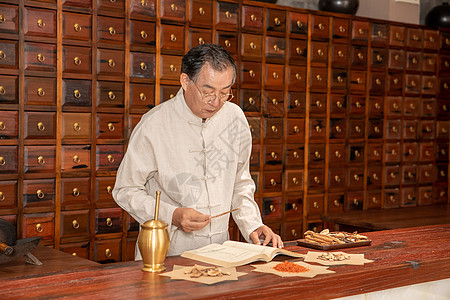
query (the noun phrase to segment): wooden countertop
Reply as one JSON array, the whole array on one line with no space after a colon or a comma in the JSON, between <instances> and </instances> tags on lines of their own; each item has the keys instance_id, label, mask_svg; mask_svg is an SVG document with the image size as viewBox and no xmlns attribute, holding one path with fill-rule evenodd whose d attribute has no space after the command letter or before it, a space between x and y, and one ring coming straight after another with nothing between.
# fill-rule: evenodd
<instances>
[{"instance_id":1,"label":"wooden countertop","mask_svg":"<svg viewBox=\"0 0 450 300\"><path fill-rule=\"evenodd\" d=\"M5 299L49 298L64 297L84 299L124 298L129 299L157 297L161 299L236 298L254 299L259 298L296 299L333 298L365 293L414 284L450 278L450 224L440 225L371 232L365 234L373 241L370 246L345 249L346 253L364 253L366 258L376 261L362 266L339 266L329 267L337 273L320 275L313 278L292 277L284 278L269 274L252 272L253 267L247 266L238 267L238 271L247 272L247 275L240 277L238 281L228 281L210 286L187 281L175 280L155 274L141 272L142 262L127 262L73 270L68 269L57 273L45 274L5 280L0 284L0 294ZM167 269L171 270L174 264L192 266L195 261L178 257L168 257L165 262ZM309 249L292 245L287 249L306 254ZM285 260L287 257L277 257L276 260Z\"/></svg>"},{"instance_id":2,"label":"wooden countertop","mask_svg":"<svg viewBox=\"0 0 450 300\"><path fill-rule=\"evenodd\" d=\"M398 208L369 210L363 211L350 211L338 214L331 214L322 216L322 220L341 225L351 226L362 229L375 230L384 230L441 224L450 224L450 205L437 205L433 206L422 206Z\"/></svg>"}]
</instances>

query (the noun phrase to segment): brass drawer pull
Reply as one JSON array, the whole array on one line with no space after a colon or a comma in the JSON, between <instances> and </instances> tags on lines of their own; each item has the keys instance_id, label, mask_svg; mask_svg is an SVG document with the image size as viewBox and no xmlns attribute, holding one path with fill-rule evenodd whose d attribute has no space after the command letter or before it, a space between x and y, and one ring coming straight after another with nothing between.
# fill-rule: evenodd
<instances>
[{"instance_id":1,"label":"brass drawer pull","mask_svg":"<svg viewBox=\"0 0 450 300\"><path fill-rule=\"evenodd\" d=\"M342 102L341 101L337 101L336 104L337 108L342 108L343 106Z\"/></svg>"},{"instance_id":2,"label":"brass drawer pull","mask_svg":"<svg viewBox=\"0 0 450 300\"><path fill-rule=\"evenodd\" d=\"M78 23L75 23L74 26L74 30L75 32L79 32L83 29L82 28Z\"/></svg>"},{"instance_id":3,"label":"brass drawer pull","mask_svg":"<svg viewBox=\"0 0 450 300\"><path fill-rule=\"evenodd\" d=\"M396 200L394 196L392 195L390 195L389 200L394 203L396 202Z\"/></svg>"},{"instance_id":4,"label":"brass drawer pull","mask_svg":"<svg viewBox=\"0 0 450 300\"><path fill-rule=\"evenodd\" d=\"M360 153L358 150L355 150L354 153L355 157L360 157L361 154Z\"/></svg>"},{"instance_id":5,"label":"brass drawer pull","mask_svg":"<svg viewBox=\"0 0 450 300\"><path fill-rule=\"evenodd\" d=\"M111 186L107 186L106 190L108 194L110 194L111 196L113 188Z\"/></svg>"},{"instance_id":6,"label":"brass drawer pull","mask_svg":"<svg viewBox=\"0 0 450 300\"><path fill-rule=\"evenodd\" d=\"M396 178L396 176L394 172L391 172L390 175L391 178L394 179Z\"/></svg>"},{"instance_id":7,"label":"brass drawer pull","mask_svg":"<svg viewBox=\"0 0 450 300\"><path fill-rule=\"evenodd\" d=\"M44 131L45 130L45 126L44 123L40 122L38 122L37 127L39 131Z\"/></svg>"},{"instance_id":8,"label":"brass drawer pull","mask_svg":"<svg viewBox=\"0 0 450 300\"><path fill-rule=\"evenodd\" d=\"M74 155L73 158L73 162L77 164L80 163L81 160L80 159L78 155Z\"/></svg>"},{"instance_id":9,"label":"brass drawer pull","mask_svg":"<svg viewBox=\"0 0 450 300\"><path fill-rule=\"evenodd\" d=\"M364 55L362 53L358 53L357 55L360 60L363 60L364 59Z\"/></svg>"},{"instance_id":10,"label":"brass drawer pull","mask_svg":"<svg viewBox=\"0 0 450 300\"><path fill-rule=\"evenodd\" d=\"M427 191L426 193L425 191L424 196L426 199L430 199L431 197L431 196Z\"/></svg>"},{"instance_id":11,"label":"brass drawer pull","mask_svg":"<svg viewBox=\"0 0 450 300\"><path fill-rule=\"evenodd\" d=\"M415 127L411 126L409 128L410 133L415 133Z\"/></svg>"},{"instance_id":12,"label":"brass drawer pull","mask_svg":"<svg viewBox=\"0 0 450 300\"><path fill-rule=\"evenodd\" d=\"M324 52L320 49L319 48L317 52L319 56L323 56L324 54Z\"/></svg>"},{"instance_id":13,"label":"brass drawer pull","mask_svg":"<svg viewBox=\"0 0 450 300\"><path fill-rule=\"evenodd\" d=\"M336 183L339 183L341 180L339 176L337 175L335 175L334 179Z\"/></svg>"},{"instance_id":14,"label":"brass drawer pull","mask_svg":"<svg viewBox=\"0 0 450 300\"><path fill-rule=\"evenodd\" d=\"M81 125L80 127L79 123L74 123L73 125L73 129L78 132L79 131L81 130Z\"/></svg>"},{"instance_id":15,"label":"brass drawer pull","mask_svg":"<svg viewBox=\"0 0 450 300\"><path fill-rule=\"evenodd\" d=\"M355 105L358 109L362 107L362 105L358 100L355 104Z\"/></svg>"},{"instance_id":16,"label":"brass drawer pull","mask_svg":"<svg viewBox=\"0 0 450 300\"><path fill-rule=\"evenodd\" d=\"M113 59L109 59L108 62L108 66L112 68L115 67L116 64L114 60Z\"/></svg>"},{"instance_id":17,"label":"brass drawer pull","mask_svg":"<svg viewBox=\"0 0 450 300\"><path fill-rule=\"evenodd\" d=\"M373 153L375 157L379 157L380 155L380 153L376 150L374 150Z\"/></svg>"},{"instance_id":18,"label":"brass drawer pull","mask_svg":"<svg viewBox=\"0 0 450 300\"><path fill-rule=\"evenodd\" d=\"M324 30L325 28L325 26L321 23L320 22L318 26L319 30Z\"/></svg>"},{"instance_id":19,"label":"brass drawer pull","mask_svg":"<svg viewBox=\"0 0 450 300\"><path fill-rule=\"evenodd\" d=\"M109 228L110 227L113 225L112 219L108 217L106 220L106 224Z\"/></svg>"},{"instance_id":20,"label":"brass drawer pull","mask_svg":"<svg viewBox=\"0 0 450 300\"><path fill-rule=\"evenodd\" d=\"M399 132L398 131L397 127L395 126L392 127L392 132L395 133Z\"/></svg>"},{"instance_id":21,"label":"brass drawer pull","mask_svg":"<svg viewBox=\"0 0 450 300\"><path fill-rule=\"evenodd\" d=\"M139 97L140 101L146 101L147 98L145 94L144 93L140 93Z\"/></svg>"},{"instance_id":22,"label":"brass drawer pull","mask_svg":"<svg viewBox=\"0 0 450 300\"><path fill-rule=\"evenodd\" d=\"M43 54L39 53L37 56L37 60L40 62L44 62L45 60L45 56Z\"/></svg>"},{"instance_id":23,"label":"brass drawer pull","mask_svg":"<svg viewBox=\"0 0 450 300\"><path fill-rule=\"evenodd\" d=\"M110 26L108 30L110 35L113 36L117 33L114 27Z\"/></svg>"},{"instance_id":24,"label":"brass drawer pull","mask_svg":"<svg viewBox=\"0 0 450 300\"><path fill-rule=\"evenodd\" d=\"M445 177L446 175L445 171L441 170L440 173L441 177Z\"/></svg>"},{"instance_id":25,"label":"brass drawer pull","mask_svg":"<svg viewBox=\"0 0 450 300\"><path fill-rule=\"evenodd\" d=\"M427 87L431 89L432 87L433 89L433 82L432 81L428 81L427 83Z\"/></svg>"},{"instance_id":26,"label":"brass drawer pull","mask_svg":"<svg viewBox=\"0 0 450 300\"><path fill-rule=\"evenodd\" d=\"M299 19L296 23L296 24L298 28L302 28L303 26L303 24Z\"/></svg>"},{"instance_id":27,"label":"brass drawer pull","mask_svg":"<svg viewBox=\"0 0 450 300\"><path fill-rule=\"evenodd\" d=\"M440 193L440 197L444 197L446 194L446 192L445 191L441 191Z\"/></svg>"},{"instance_id":28,"label":"brass drawer pull","mask_svg":"<svg viewBox=\"0 0 450 300\"><path fill-rule=\"evenodd\" d=\"M359 28L358 31L359 34L362 35L364 34L364 30L361 28Z\"/></svg>"},{"instance_id":29,"label":"brass drawer pull","mask_svg":"<svg viewBox=\"0 0 450 300\"><path fill-rule=\"evenodd\" d=\"M203 45L205 42L203 38L201 37L198 38L198 43L199 45Z\"/></svg>"},{"instance_id":30,"label":"brass drawer pull","mask_svg":"<svg viewBox=\"0 0 450 300\"><path fill-rule=\"evenodd\" d=\"M358 199L354 198L356 199L353 199L353 202L356 207L357 205L358 207L359 203Z\"/></svg>"},{"instance_id":31,"label":"brass drawer pull","mask_svg":"<svg viewBox=\"0 0 450 300\"><path fill-rule=\"evenodd\" d=\"M45 160L43 156L39 156L37 159L37 163L40 165L44 165L46 161Z\"/></svg>"},{"instance_id":32,"label":"brass drawer pull","mask_svg":"<svg viewBox=\"0 0 450 300\"><path fill-rule=\"evenodd\" d=\"M300 157L297 151L294 151L293 154L294 159L298 159Z\"/></svg>"},{"instance_id":33,"label":"brass drawer pull","mask_svg":"<svg viewBox=\"0 0 450 300\"><path fill-rule=\"evenodd\" d=\"M140 69L145 71L146 69L147 71L147 64L146 66L145 62L141 62L140 65Z\"/></svg>"},{"instance_id":34,"label":"brass drawer pull","mask_svg":"<svg viewBox=\"0 0 450 300\"><path fill-rule=\"evenodd\" d=\"M229 40L225 40L225 42L224 43L227 48L231 47L231 42Z\"/></svg>"},{"instance_id":35,"label":"brass drawer pull","mask_svg":"<svg viewBox=\"0 0 450 300\"><path fill-rule=\"evenodd\" d=\"M280 50L279 46L275 44L273 47L275 52L278 52Z\"/></svg>"},{"instance_id":36,"label":"brass drawer pull","mask_svg":"<svg viewBox=\"0 0 450 300\"><path fill-rule=\"evenodd\" d=\"M37 93L38 96L43 97L45 94L45 90L42 88L38 88Z\"/></svg>"},{"instance_id":37,"label":"brass drawer pull","mask_svg":"<svg viewBox=\"0 0 450 300\"><path fill-rule=\"evenodd\" d=\"M319 151L315 151L315 153L314 154L317 159L318 159L322 156L321 155Z\"/></svg>"},{"instance_id":38,"label":"brass drawer pull","mask_svg":"<svg viewBox=\"0 0 450 300\"><path fill-rule=\"evenodd\" d=\"M375 173L374 172L372 176L374 180L379 180L379 178L377 174Z\"/></svg>"},{"instance_id":39,"label":"brass drawer pull","mask_svg":"<svg viewBox=\"0 0 450 300\"><path fill-rule=\"evenodd\" d=\"M272 101L273 106L274 105L278 105L278 102L276 98L273 98Z\"/></svg>"},{"instance_id":40,"label":"brass drawer pull","mask_svg":"<svg viewBox=\"0 0 450 300\"><path fill-rule=\"evenodd\" d=\"M74 197L78 197L80 194L79 190L77 190L79 189L75 187L74 189L73 187L72 194Z\"/></svg>"},{"instance_id":41,"label":"brass drawer pull","mask_svg":"<svg viewBox=\"0 0 450 300\"><path fill-rule=\"evenodd\" d=\"M359 76L356 80L356 81L358 84L362 84L363 82L363 81Z\"/></svg>"},{"instance_id":42,"label":"brass drawer pull","mask_svg":"<svg viewBox=\"0 0 450 300\"><path fill-rule=\"evenodd\" d=\"M270 207L269 208L271 212L274 212L275 210L275 206L274 205L270 205Z\"/></svg>"},{"instance_id":43,"label":"brass drawer pull","mask_svg":"<svg viewBox=\"0 0 450 300\"><path fill-rule=\"evenodd\" d=\"M2 166L6 164L6 162L3 156L2 158L0 155L0 166Z\"/></svg>"},{"instance_id":44,"label":"brass drawer pull","mask_svg":"<svg viewBox=\"0 0 450 300\"><path fill-rule=\"evenodd\" d=\"M116 97L115 93L113 91L109 91L108 93L108 97L110 100L114 100Z\"/></svg>"},{"instance_id":45,"label":"brass drawer pull","mask_svg":"<svg viewBox=\"0 0 450 300\"><path fill-rule=\"evenodd\" d=\"M408 194L407 196L408 200L412 201L414 198L411 194Z\"/></svg>"},{"instance_id":46,"label":"brass drawer pull","mask_svg":"<svg viewBox=\"0 0 450 300\"><path fill-rule=\"evenodd\" d=\"M416 41L420 40L419 39L419 38L415 33L413 36L413 40Z\"/></svg>"},{"instance_id":47,"label":"brass drawer pull","mask_svg":"<svg viewBox=\"0 0 450 300\"><path fill-rule=\"evenodd\" d=\"M274 79L278 79L279 77L279 75L275 72L274 71L272 75Z\"/></svg>"},{"instance_id":48,"label":"brass drawer pull","mask_svg":"<svg viewBox=\"0 0 450 300\"><path fill-rule=\"evenodd\" d=\"M338 83L342 83L344 81L342 77L343 76L338 76L337 79Z\"/></svg>"},{"instance_id":49,"label":"brass drawer pull","mask_svg":"<svg viewBox=\"0 0 450 300\"><path fill-rule=\"evenodd\" d=\"M355 126L355 130L358 134L359 133L361 132L361 128L359 126Z\"/></svg>"},{"instance_id":50,"label":"brass drawer pull","mask_svg":"<svg viewBox=\"0 0 450 300\"><path fill-rule=\"evenodd\" d=\"M336 132L340 133L342 130L340 126L335 126L335 128Z\"/></svg>"},{"instance_id":51,"label":"brass drawer pull","mask_svg":"<svg viewBox=\"0 0 450 300\"><path fill-rule=\"evenodd\" d=\"M425 171L424 176L425 174L425 177L429 178L431 175L428 171Z\"/></svg>"},{"instance_id":52,"label":"brass drawer pull","mask_svg":"<svg viewBox=\"0 0 450 300\"><path fill-rule=\"evenodd\" d=\"M293 203L292 205L292 209L295 211L299 210L298 209L298 207L296 203Z\"/></svg>"},{"instance_id":53,"label":"brass drawer pull","mask_svg":"<svg viewBox=\"0 0 450 300\"><path fill-rule=\"evenodd\" d=\"M74 64L78 66L81 65L82 62L80 58L79 57L75 57L74 60Z\"/></svg>"},{"instance_id":54,"label":"brass drawer pull","mask_svg":"<svg viewBox=\"0 0 450 300\"><path fill-rule=\"evenodd\" d=\"M375 205L376 203L377 205L378 201L376 197L372 197L372 201Z\"/></svg>"},{"instance_id":55,"label":"brass drawer pull","mask_svg":"<svg viewBox=\"0 0 450 300\"><path fill-rule=\"evenodd\" d=\"M411 84L412 87L416 87L416 83L413 79L410 84Z\"/></svg>"},{"instance_id":56,"label":"brass drawer pull","mask_svg":"<svg viewBox=\"0 0 450 300\"><path fill-rule=\"evenodd\" d=\"M140 33L140 35L142 39L146 39L148 37L148 33L147 35L146 31L142 30Z\"/></svg>"},{"instance_id":57,"label":"brass drawer pull","mask_svg":"<svg viewBox=\"0 0 450 300\"><path fill-rule=\"evenodd\" d=\"M278 131L278 130L276 126L274 124L271 128L273 133L279 132Z\"/></svg>"},{"instance_id":58,"label":"brass drawer pull","mask_svg":"<svg viewBox=\"0 0 450 300\"><path fill-rule=\"evenodd\" d=\"M274 20L274 24L277 26L279 26L281 23L280 19L276 17Z\"/></svg>"},{"instance_id":59,"label":"brass drawer pull","mask_svg":"<svg viewBox=\"0 0 450 300\"><path fill-rule=\"evenodd\" d=\"M381 80L377 78L376 79L375 81L377 85L381 85Z\"/></svg>"},{"instance_id":60,"label":"brass drawer pull","mask_svg":"<svg viewBox=\"0 0 450 300\"><path fill-rule=\"evenodd\" d=\"M297 178L295 176L292 180L295 185L298 185L299 182Z\"/></svg>"},{"instance_id":61,"label":"brass drawer pull","mask_svg":"<svg viewBox=\"0 0 450 300\"><path fill-rule=\"evenodd\" d=\"M272 159L277 159L277 156L275 152L271 152L271 155Z\"/></svg>"},{"instance_id":62,"label":"brass drawer pull","mask_svg":"<svg viewBox=\"0 0 450 300\"><path fill-rule=\"evenodd\" d=\"M253 22L255 22L257 19L255 15L253 13L250 17L250 20Z\"/></svg>"},{"instance_id":63,"label":"brass drawer pull","mask_svg":"<svg viewBox=\"0 0 450 300\"><path fill-rule=\"evenodd\" d=\"M76 219L72 221L72 226L74 229L78 229L80 226L80 225Z\"/></svg>"},{"instance_id":64,"label":"brass drawer pull","mask_svg":"<svg viewBox=\"0 0 450 300\"><path fill-rule=\"evenodd\" d=\"M107 158L109 163L113 163L115 160L112 155L108 155Z\"/></svg>"},{"instance_id":65,"label":"brass drawer pull","mask_svg":"<svg viewBox=\"0 0 450 300\"><path fill-rule=\"evenodd\" d=\"M431 133L432 131L432 129L428 126L426 126L426 131L427 133Z\"/></svg>"},{"instance_id":66,"label":"brass drawer pull","mask_svg":"<svg viewBox=\"0 0 450 300\"><path fill-rule=\"evenodd\" d=\"M255 49L257 48L256 44L254 42L250 42L250 48L254 50Z\"/></svg>"},{"instance_id":67,"label":"brass drawer pull","mask_svg":"<svg viewBox=\"0 0 450 300\"><path fill-rule=\"evenodd\" d=\"M398 78L394 78L393 81L394 85L397 85L399 83L399 79Z\"/></svg>"},{"instance_id":68,"label":"brass drawer pull","mask_svg":"<svg viewBox=\"0 0 450 300\"><path fill-rule=\"evenodd\" d=\"M176 42L177 39L175 34L171 34L170 37L170 41L172 42Z\"/></svg>"},{"instance_id":69,"label":"brass drawer pull","mask_svg":"<svg viewBox=\"0 0 450 300\"><path fill-rule=\"evenodd\" d=\"M37 196L39 199L43 199L45 197L45 193L41 190L37 190L36 192Z\"/></svg>"},{"instance_id":70,"label":"brass drawer pull","mask_svg":"<svg viewBox=\"0 0 450 300\"><path fill-rule=\"evenodd\" d=\"M177 6L175 4L171 4L171 6L170 6L172 11L174 12L177 11Z\"/></svg>"},{"instance_id":71,"label":"brass drawer pull","mask_svg":"<svg viewBox=\"0 0 450 300\"><path fill-rule=\"evenodd\" d=\"M430 157L431 155L430 151L428 150L425 151L425 156Z\"/></svg>"},{"instance_id":72,"label":"brass drawer pull","mask_svg":"<svg viewBox=\"0 0 450 300\"><path fill-rule=\"evenodd\" d=\"M393 109L398 110L399 108L398 104L397 103L393 103L392 105Z\"/></svg>"},{"instance_id":73,"label":"brass drawer pull","mask_svg":"<svg viewBox=\"0 0 450 300\"><path fill-rule=\"evenodd\" d=\"M205 13L204 7L203 9L201 6L198 10L200 15L204 15Z\"/></svg>"},{"instance_id":74,"label":"brass drawer pull","mask_svg":"<svg viewBox=\"0 0 450 300\"><path fill-rule=\"evenodd\" d=\"M408 178L412 179L413 177L414 179L414 174L412 172L408 172L407 174Z\"/></svg>"},{"instance_id":75,"label":"brass drawer pull","mask_svg":"<svg viewBox=\"0 0 450 300\"><path fill-rule=\"evenodd\" d=\"M39 28L44 28L46 24L45 23L42 19L38 19L37 24Z\"/></svg>"},{"instance_id":76,"label":"brass drawer pull","mask_svg":"<svg viewBox=\"0 0 450 300\"><path fill-rule=\"evenodd\" d=\"M346 28L342 26L339 26L339 31L342 33L346 32Z\"/></svg>"},{"instance_id":77,"label":"brass drawer pull","mask_svg":"<svg viewBox=\"0 0 450 300\"><path fill-rule=\"evenodd\" d=\"M380 30L378 31L377 32L378 37L381 37L379 38L383 37L383 32Z\"/></svg>"},{"instance_id":78,"label":"brass drawer pull","mask_svg":"<svg viewBox=\"0 0 450 300\"><path fill-rule=\"evenodd\" d=\"M427 104L426 108L428 109L426 110L432 111L433 110L433 106L431 104Z\"/></svg>"},{"instance_id":79,"label":"brass drawer pull","mask_svg":"<svg viewBox=\"0 0 450 300\"><path fill-rule=\"evenodd\" d=\"M115 0L108 0L112 3L115 3L117 1Z\"/></svg>"},{"instance_id":80,"label":"brass drawer pull","mask_svg":"<svg viewBox=\"0 0 450 300\"><path fill-rule=\"evenodd\" d=\"M225 12L225 17L228 19L232 17L232 14L228 11Z\"/></svg>"},{"instance_id":81,"label":"brass drawer pull","mask_svg":"<svg viewBox=\"0 0 450 300\"><path fill-rule=\"evenodd\" d=\"M382 62L383 61L383 57L379 54L376 55L376 59L378 62Z\"/></svg>"},{"instance_id":82,"label":"brass drawer pull","mask_svg":"<svg viewBox=\"0 0 450 300\"><path fill-rule=\"evenodd\" d=\"M0 95L5 95L6 91L4 87L2 86L0 86Z\"/></svg>"},{"instance_id":83,"label":"brass drawer pull","mask_svg":"<svg viewBox=\"0 0 450 300\"><path fill-rule=\"evenodd\" d=\"M392 148L391 153L393 156L397 156L397 153L395 149L393 149Z\"/></svg>"},{"instance_id":84,"label":"brass drawer pull","mask_svg":"<svg viewBox=\"0 0 450 300\"><path fill-rule=\"evenodd\" d=\"M255 101L253 97L249 97L248 100L249 104L254 105L255 103Z\"/></svg>"},{"instance_id":85,"label":"brass drawer pull","mask_svg":"<svg viewBox=\"0 0 450 300\"><path fill-rule=\"evenodd\" d=\"M396 39L400 41L401 40L401 36L399 32L396 32L395 37Z\"/></svg>"},{"instance_id":86,"label":"brass drawer pull","mask_svg":"<svg viewBox=\"0 0 450 300\"><path fill-rule=\"evenodd\" d=\"M249 76L253 78L256 76L256 73L252 70L249 71Z\"/></svg>"},{"instance_id":87,"label":"brass drawer pull","mask_svg":"<svg viewBox=\"0 0 450 300\"><path fill-rule=\"evenodd\" d=\"M293 129L295 133L299 133L300 131L299 127L296 125L295 125Z\"/></svg>"},{"instance_id":88,"label":"brass drawer pull","mask_svg":"<svg viewBox=\"0 0 450 300\"><path fill-rule=\"evenodd\" d=\"M380 130L378 126L375 126L374 129L375 133L380 133Z\"/></svg>"},{"instance_id":89,"label":"brass drawer pull","mask_svg":"<svg viewBox=\"0 0 450 300\"><path fill-rule=\"evenodd\" d=\"M446 149L441 149L441 151L440 151L442 155L446 155L447 154L445 150Z\"/></svg>"},{"instance_id":90,"label":"brass drawer pull","mask_svg":"<svg viewBox=\"0 0 450 300\"><path fill-rule=\"evenodd\" d=\"M353 176L355 180L355 181L359 181L360 178L358 174L354 174L354 176Z\"/></svg>"},{"instance_id":91,"label":"brass drawer pull","mask_svg":"<svg viewBox=\"0 0 450 300\"><path fill-rule=\"evenodd\" d=\"M81 94L79 90L74 90L73 95L74 93L74 97L78 99L81 98Z\"/></svg>"},{"instance_id":92,"label":"brass drawer pull","mask_svg":"<svg viewBox=\"0 0 450 300\"><path fill-rule=\"evenodd\" d=\"M0 23L4 23L6 20L4 16L5 15L0 14Z\"/></svg>"},{"instance_id":93,"label":"brass drawer pull","mask_svg":"<svg viewBox=\"0 0 450 300\"><path fill-rule=\"evenodd\" d=\"M276 186L277 184L276 180L272 178L271 180L270 178L270 183L272 186Z\"/></svg>"},{"instance_id":94,"label":"brass drawer pull","mask_svg":"<svg viewBox=\"0 0 450 300\"><path fill-rule=\"evenodd\" d=\"M321 75L317 75L316 77L317 81L322 81L322 79Z\"/></svg>"},{"instance_id":95,"label":"brass drawer pull","mask_svg":"<svg viewBox=\"0 0 450 300\"><path fill-rule=\"evenodd\" d=\"M409 105L411 110L415 110L416 108L415 104L413 103L412 103Z\"/></svg>"},{"instance_id":96,"label":"brass drawer pull","mask_svg":"<svg viewBox=\"0 0 450 300\"><path fill-rule=\"evenodd\" d=\"M314 201L316 202L313 202L313 207L316 209L320 208L319 207L319 206L318 202Z\"/></svg>"},{"instance_id":97,"label":"brass drawer pull","mask_svg":"<svg viewBox=\"0 0 450 300\"><path fill-rule=\"evenodd\" d=\"M319 185L320 181L319 177L315 176L314 179L314 181L317 185L318 183Z\"/></svg>"},{"instance_id":98,"label":"brass drawer pull","mask_svg":"<svg viewBox=\"0 0 450 300\"><path fill-rule=\"evenodd\" d=\"M302 78L302 76L298 73L297 72L295 76L297 80L301 80Z\"/></svg>"},{"instance_id":99,"label":"brass drawer pull","mask_svg":"<svg viewBox=\"0 0 450 300\"><path fill-rule=\"evenodd\" d=\"M141 0L141 6L143 7L147 7L148 4L146 0Z\"/></svg>"},{"instance_id":100,"label":"brass drawer pull","mask_svg":"<svg viewBox=\"0 0 450 300\"><path fill-rule=\"evenodd\" d=\"M105 252L105 256L109 258L110 257L112 256L112 253L110 249L106 249Z\"/></svg>"},{"instance_id":101,"label":"brass drawer pull","mask_svg":"<svg viewBox=\"0 0 450 300\"><path fill-rule=\"evenodd\" d=\"M315 128L316 132L319 133L323 130L322 129L318 124Z\"/></svg>"},{"instance_id":102,"label":"brass drawer pull","mask_svg":"<svg viewBox=\"0 0 450 300\"><path fill-rule=\"evenodd\" d=\"M0 191L0 202L4 201L6 197L5 196L2 191L1 193Z\"/></svg>"},{"instance_id":103,"label":"brass drawer pull","mask_svg":"<svg viewBox=\"0 0 450 300\"><path fill-rule=\"evenodd\" d=\"M176 66L174 65L170 65L170 71L172 72L176 72L177 70Z\"/></svg>"},{"instance_id":104,"label":"brass drawer pull","mask_svg":"<svg viewBox=\"0 0 450 300\"><path fill-rule=\"evenodd\" d=\"M108 130L111 132L115 131L115 127L113 123L108 123Z\"/></svg>"},{"instance_id":105,"label":"brass drawer pull","mask_svg":"<svg viewBox=\"0 0 450 300\"><path fill-rule=\"evenodd\" d=\"M341 58L345 56L344 55L343 51L339 50L338 52L338 56Z\"/></svg>"},{"instance_id":106,"label":"brass drawer pull","mask_svg":"<svg viewBox=\"0 0 450 300\"><path fill-rule=\"evenodd\" d=\"M340 151L335 151L335 154L336 158L340 158L341 156L341 155Z\"/></svg>"},{"instance_id":107,"label":"brass drawer pull","mask_svg":"<svg viewBox=\"0 0 450 300\"><path fill-rule=\"evenodd\" d=\"M297 99L295 99L294 102L294 104L296 107L300 107L301 104L299 100Z\"/></svg>"},{"instance_id":108,"label":"brass drawer pull","mask_svg":"<svg viewBox=\"0 0 450 300\"><path fill-rule=\"evenodd\" d=\"M340 204L338 200L334 200L334 204L337 208L338 206L339 208Z\"/></svg>"},{"instance_id":109,"label":"brass drawer pull","mask_svg":"<svg viewBox=\"0 0 450 300\"><path fill-rule=\"evenodd\" d=\"M291 232L292 236L296 237L297 235L297 233L295 229L292 229Z\"/></svg>"},{"instance_id":110,"label":"brass drawer pull","mask_svg":"<svg viewBox=\"0 0 450 300\"><path fill-rule=\"evenodd\" d=\"M39 223L37 224L36 225L36 230L39 234L40 233L43 231L43 228L41 224Z\"/></svg>"},{"instance_id":111,"label":"brass drawer pull","mask_svg":"<svg viewBox=\"0 0 450 300\"><path fill-rule=\"evenodd\" d=\"M2 50L0 50L0 59L5 59L7 57L6 53Z\"/></svg>"},{"instance_id":112,"label":"brass drawer pull","mask_svg":"<svg viewBox=\"0 0 450 300\"><path fill-rule=\"evenodd\" d=\"M412 59L412 64L417 64L418 62L418 61L415 57L413 58Z\"/></svg>"}]
</instances>

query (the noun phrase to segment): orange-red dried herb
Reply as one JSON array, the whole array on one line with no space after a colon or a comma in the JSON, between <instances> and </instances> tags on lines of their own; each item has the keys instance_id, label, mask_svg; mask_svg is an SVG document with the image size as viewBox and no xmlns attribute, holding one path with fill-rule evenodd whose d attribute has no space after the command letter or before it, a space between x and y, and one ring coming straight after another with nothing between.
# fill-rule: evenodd
<instances>
[{"instance_id":1,"label":"orange-red dried herb","mask_svg":"<svg viewBox=\"0 0 450 300\"><path fill-rule=\"evenodd\" d=\"M291 273L301 273L310 271L310 269L304 267L296 264L292 262L284 261L283 263L279 263L274 267L272 268L276 270L277 271Z\"/></svg>"}]
</instances>

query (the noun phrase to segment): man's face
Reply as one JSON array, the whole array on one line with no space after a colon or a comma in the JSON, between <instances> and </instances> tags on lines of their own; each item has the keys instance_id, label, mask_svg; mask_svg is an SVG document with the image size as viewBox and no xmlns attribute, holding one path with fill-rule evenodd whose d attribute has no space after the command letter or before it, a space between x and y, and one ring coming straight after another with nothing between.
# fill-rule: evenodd
<instances>
[{"instance_id":1,"label":"man's face","mask_svg":"<svg viewBox=\"0 0 450 300\"><path fill-rule=\"evenodd\" d=\"M229 67L223 71L214 70L207 62L202 68L195 84L185 73L181 74L180 80L183 86L185 99L188 106L195 115L203 119L210 118L221 109L225 100L228 98L226 94L231 94L231 87L233 80L233 71L232 67ZM208 99L215 99L212 101L208 101Z\"/></svg>"}]
</instances>

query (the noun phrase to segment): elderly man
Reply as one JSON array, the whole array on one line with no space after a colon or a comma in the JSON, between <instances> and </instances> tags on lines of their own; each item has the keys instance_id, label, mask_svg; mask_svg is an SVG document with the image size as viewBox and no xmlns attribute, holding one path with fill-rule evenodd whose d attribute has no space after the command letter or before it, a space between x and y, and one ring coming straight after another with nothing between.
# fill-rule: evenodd
<instances>
[{"instance_id":1,"label":"elderly man","mask_svg":"<svg viewBox=\"0 0 450 300\"><path fill-rule=\"evenodd\" d=\"M213 243L222 243L228 239L229 213L213 219L212 216L237 208L232 216L246 240L258 244L263 240L263 246L271 242L274 247L284 247L281 238L262 222L258 207L254 199L255 186L249 171L249 164L251 149L251 134L244 114L238 106L228 101L233 98L231 87L235 81L237 69L233 59L223 47L211 44L204 44L191 49L182 59L180 82L182 87L175 97L157 106L144 115L132 133L126 154L118 170L113 196L116 202L141 224L154 218L155 200L156 191L161 191L159 219L167 223L171 242L168 255L175 255ZM136 259L142 258L136 249Z\"/></svg>"}]
</instances>

